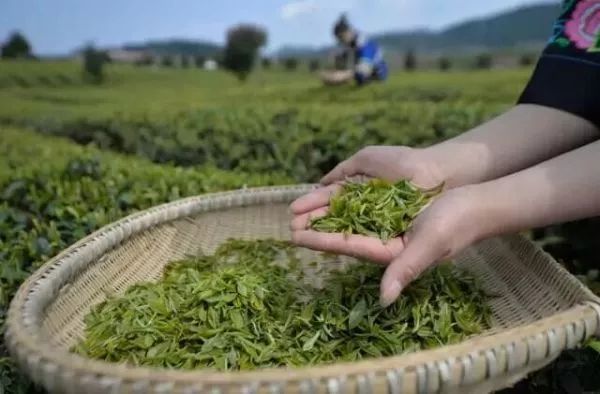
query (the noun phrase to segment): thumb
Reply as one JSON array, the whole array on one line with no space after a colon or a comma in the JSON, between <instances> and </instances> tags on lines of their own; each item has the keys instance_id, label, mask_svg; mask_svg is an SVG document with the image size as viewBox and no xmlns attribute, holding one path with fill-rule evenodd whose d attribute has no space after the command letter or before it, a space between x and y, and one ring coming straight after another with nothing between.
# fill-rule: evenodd
<instances>
[{"instance_id":1,"label":"thumb","mask_svg":"<svg viewBox=\"0 0 600 394\"><path fill-rule=\"evenodd\" d=\"M381 281L380 290L380 302L383 307L387 307L396 301L403 289L413 281L430 266L448 253L438 246L442 244L439 239L434 239L421 233L416 233L406 243L406 248L387 267Z\"/></svg>"},{"instance_id":2,"label":"thumb","mask_svg":"<svg viewBox=\"0 0 600 394\"><path fill-rule=\"evenodd\" d=\"M336 182L340 181L344 181L347 177L351 177L360 173L360 164L355 155L340 163L332 170L321 179L321 184L325 185L329 185Z\"/></svg>"}]
</instances>

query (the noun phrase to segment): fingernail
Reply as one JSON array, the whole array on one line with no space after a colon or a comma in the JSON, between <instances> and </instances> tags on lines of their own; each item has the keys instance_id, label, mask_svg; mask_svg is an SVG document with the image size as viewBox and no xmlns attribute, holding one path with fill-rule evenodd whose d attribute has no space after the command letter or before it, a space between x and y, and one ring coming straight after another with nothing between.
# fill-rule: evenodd
<instances>
[{"instance_id":1,"label":"fingernail","mask_svg":"<svg viewBox=\"0 0 600 394\"><path fill-rule=\"evenodd\" d=\"M399 296L401 292L402 288L398 280L395 280L389 284L384 286L381 291L380 298L380 304L384 309L394 303Z\"/></svg>"}]
</instances>

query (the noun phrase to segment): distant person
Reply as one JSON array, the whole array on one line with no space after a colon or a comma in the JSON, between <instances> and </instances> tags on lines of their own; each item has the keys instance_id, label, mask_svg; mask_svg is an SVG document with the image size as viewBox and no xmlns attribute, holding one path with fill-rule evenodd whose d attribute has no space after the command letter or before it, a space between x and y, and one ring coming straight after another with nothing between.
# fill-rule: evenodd
<instances>
[{"instance_id":1,"label":"distant person","mask_svg":"<svg viewBox=\"0 0 600 394\"><path fill-rule=\"evenodd\" d=\"M353 51L355 63L353 70L346 70L325 72L323 75L325 82L342 84L348 82L354 79L358 85L362 85L368 82L375 81L382 81L386 79L388 75L388 69L383 57L383 52L377 43L358 33L349 23L345 15L342 15L339 20L335 23L333 32L338 42L346 47L346 50Z\"/></svg>"}]
</instances>

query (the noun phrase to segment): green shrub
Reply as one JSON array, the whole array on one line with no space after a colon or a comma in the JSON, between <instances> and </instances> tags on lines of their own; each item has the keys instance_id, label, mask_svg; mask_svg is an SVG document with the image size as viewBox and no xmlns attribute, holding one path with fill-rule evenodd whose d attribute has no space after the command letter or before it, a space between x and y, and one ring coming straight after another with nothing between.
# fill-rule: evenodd
<instances>
[{"instance_id":1,"label":"green shrub","mask_svg":"<svg viewBox=\"0 0 600 394\"><path fill-rule=\"evenodd\" d=\"M14 32L8 39L5 44L1 46L0 51L0 57L5 58L28 58L32 57L32 50L30 45L26 38L22 34L18 32Z\"/></svg>"},{"instance_id":2,"label":"green shrub","mask_svg":"<svg viewBox=\"0 0 600 394\"><path fill-rule=\"evenodd\" d=\"M88 46L82 53L83 59L83 70L84 80L88 81L95 84L103 83L105 77L104 66L108 59L106 53L103 52L96 49L92 46Z\"/></svg>"},{"instance_id":3,"label":"green shrub","mask_svg":"<svg viewBox=\"0 0 600 394\"><path fill-rule=\"evenodd\" d=\"M404 69L407 71L413 71L417 69L417 57L415 51L411 49L406 52L404 60Z\"/></svg>"},{"instance_id":4,"label":"green shrub","mask_svg":"<svg viewBox=\"0 0 600 394\"><path fill-rule=\"evenodd\" d=\"M238 77L242 81L246 79L254 67L258 53L259 48L265 45L267 40L267 34L265 30L259 26L244 24L232 27L227 33L227 42L224 51L224 55L223 63L226 69L230 71Z\"/></svg>"},{"instance_id":5,"label":"green shrub","mask_svg":"<svg viewBox=\"0 0 600 394\"><path fill-rule=\"evenodd\" d=\"M483 53L483 54L478 55L475 59L474 67L477 69L488 69L492 68L493 64L493 58L491 54L487 53Z\"/></svg>"},{"instance_id":6,"label":"green shrub","mask_svg":"<svg viewBox=\"0 0 600 394\"><path fill-rule=\"evenodd\" d=\"M447 57L441 57L438 61L438 67L440 71L447 71L452 67L452 63L450 59Z\"/></svg>"},{"instance_id":7,"label":"green shrub","mask_svg":"<svg viewBox=\"0 0 600 394\"><path fill-rule=\"evenodd\" d=\"M251 174L223 172L209 167L184 169L166 165L158 166L141 159L129 158L91 148L81 147L63 140L39 136L25 130L3 128L0 133L0 261L0 328L3 324L9 301L21 282L44 261L74 242L102 226L133 212L182 197L213 191L238 188L247 185L262 185L288 183L288 178L275 174ZM0 341L0 387L9 387L8 393L18 393L19 388L13 365L8 359L4 344Z\"/></svg>"},{"instance_id":8,"label":"green shrub","mask_svg":"<svg viewBox=\"0 0 600 394\"><path fill-rule=\"evenodd\" d=\"M284 68L288 71L293 71L297 69L299 62L300 61L296 58L292 57L289 57L283 60L283 64Z\"/></svg>"}]
</instances>

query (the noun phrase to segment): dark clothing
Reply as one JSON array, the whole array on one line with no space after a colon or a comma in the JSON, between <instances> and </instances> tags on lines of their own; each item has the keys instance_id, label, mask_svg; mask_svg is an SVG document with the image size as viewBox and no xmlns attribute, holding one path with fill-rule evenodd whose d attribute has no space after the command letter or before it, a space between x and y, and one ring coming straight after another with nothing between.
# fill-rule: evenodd
<instances>
[{"instance_id":1,"label":"dark clothing","mask_svg":"<svg viewBox=\"0 0 600 394\"><path fill-rule=\"evenodd\" d=\"M600 127L600 0L567 0L563 3L561 14L555 24L553 34L539 61L532 77L519 100L519 103L537 104L562 110L572 113L588 120Z\"/></svg>"}]
</instances>

